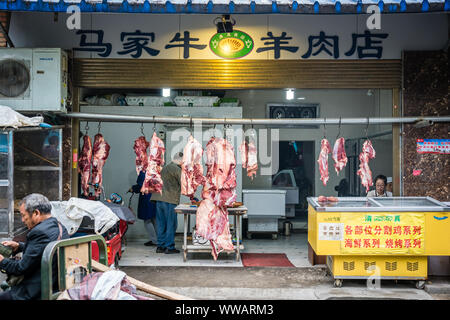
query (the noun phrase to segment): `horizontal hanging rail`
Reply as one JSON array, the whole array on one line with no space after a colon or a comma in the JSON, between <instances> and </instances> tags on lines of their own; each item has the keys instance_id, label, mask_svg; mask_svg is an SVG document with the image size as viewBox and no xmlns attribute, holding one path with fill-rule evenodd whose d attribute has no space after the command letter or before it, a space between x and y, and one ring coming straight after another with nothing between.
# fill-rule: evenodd
<instances>
[{"instance_id":1,"label":"horizontal hanging rail","mask_svg":"<svg viewBox=\"0 0 450 320\"><path fill-rule=\"evenodd\" d=\"M257 118L210 118L188 117L154 116L113 115L109 114L83 113L73 112L72 113L62 114L60 116L83 120L109 122L142 123L169 123L190 125L190 123L215 124L240 125L253 125L288 126L323 125L321 124L332 125L356 125L379 124L409 123L428 122L431 124L435 122L450 122L450 117L407 117L361 118L318 118L312 119L290 118L277 119Z\"/></svg>"}]
</instances>

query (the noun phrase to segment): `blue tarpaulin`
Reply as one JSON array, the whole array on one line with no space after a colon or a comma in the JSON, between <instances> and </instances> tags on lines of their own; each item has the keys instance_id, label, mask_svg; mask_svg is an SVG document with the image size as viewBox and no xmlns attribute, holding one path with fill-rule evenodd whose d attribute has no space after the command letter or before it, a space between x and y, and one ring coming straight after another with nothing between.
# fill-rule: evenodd
<instances>
[{"instance_id":1,"label":"blue tarpaulin","mask_svg":"<svg viewBox=\"0 0 450 320\"><path fill-rule=\"evenodd\" d=\"M429 12L439 12L450 11L450 0L340 0L302 0L298 1L280 0L273 1L269 0L236 0L232 1L216 0L173 0L169 1L157 0L0 0L0 10L17 11L60 12L67 12L70 6L76 5L82 12L129 13L157 13L194 14L199 13L206 14L210 13L219 14L269 14L273 13L288 14L325 14L366 13L368 6L376 5L382 13Z\"/></svg>"}]
</instances>

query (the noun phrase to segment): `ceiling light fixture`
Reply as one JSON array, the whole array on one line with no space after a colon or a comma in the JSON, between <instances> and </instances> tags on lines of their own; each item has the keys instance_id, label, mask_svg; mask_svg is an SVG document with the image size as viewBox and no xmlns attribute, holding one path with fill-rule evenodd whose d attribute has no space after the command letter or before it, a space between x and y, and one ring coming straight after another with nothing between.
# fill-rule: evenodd
<instances>
[{"instance_id":1,"label":"ceiling light fixture","mask_svg":"<svg viewBox=\"0 0 450 320\"><path fill-rule=\"evenodd\" d=\"M286 92L286 98L287 100L291 100L294 99L294 90L292 89L288 89Z\"/></svg>"},{"instance_id":2,"label":"ceiling light fixture","mask_svg":"<svg viewBox=\"0 0 450 320\"><path fill-rule=\"evenodd\" d=\"M233 32L233 26L235 25L236 21L229 16L231 15L222 15L221 17L217 17L214 21L215 26L216 24L217 29L217 33L229 33Z\"/></svg>"},{"instance_id":3,"label":"ceiling light fixture","mask_svg":"<svg viewBox=\"0 0 450 320\"><path fill-rule=\"evenodd\" d=\"M162 91L162 96L165 97L170 97L171 93L171 89L169 88L163 88Z\"/></svg>"}]
</instances>

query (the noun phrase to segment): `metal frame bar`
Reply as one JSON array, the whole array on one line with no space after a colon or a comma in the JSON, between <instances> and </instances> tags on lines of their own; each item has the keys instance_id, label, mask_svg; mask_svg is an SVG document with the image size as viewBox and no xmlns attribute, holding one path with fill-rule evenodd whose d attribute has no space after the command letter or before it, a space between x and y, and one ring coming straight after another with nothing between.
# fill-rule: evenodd
<instances>
[{"instance_id":1,"label":"metal frame bar","mask_svg":"<svg viewBox=\"0 0 450 320\"><path fill-rule=\"evenodd\" d=\"M331 118L301 119L297 118L283 119L271 119L261 118L257 119L243 118L200 118L182 117L160 116L151 116L115 115L107 114L87 113L74 112L60 115L64 117L93 121L112 122L137 123L171 123L184 124L188 125L192 122L199 122L203 124L254 125L291 126L304 125L313 125L315 126L324 124L329 125L339 125L339 123L349 125L383 124L406 123L415 123L422 120L434 122L450 122L450 117L395 117L373 118Z\"/></svg>"},{"instance_id":2,"label":"metal frame bar","mask_svg":"<svg viewBox=\"0 0 450 320\"><path fill-rule=\"evenodd\" d=\"M318 212L362 212L366 213L377 212L392 212L390 213L403 212L450 212L450 207L437 200L430 197L388 197L384 198L364 197L343 197L339 198L339 202L367 201L374 205L374 207L321 207L318 201L318 197L308 197L307 200L310 205ZM434 206L422 206L396 207L384 205L378 201L381 199L416 200L428 200L436 205Z\"/></svg>"},{"instance_id":3,"label":"metal frame bar","mask_svg":"<svg viewBox=\"0 0 450 320\"><path fill-rule=\"evenodd\" d=\"M90 235L50 242L46 247L43 253L41 263L41 300L52 300L57 298L61 292L53 294L53 280L52 275L53 263L53 257L59 248L60 250L60 254L57 258L59 263L58 267L60 283L60 289L66 290L65 277L66 269L64 263L64 248L70 246L86 243L89 243L89 250L91 253L91 242L96 240L99 250L99 262L107 266L108 265L107 248L105 240L101 235ZM88 267L90 272L92 269L91 260L92 262L92 256L90 253Z\"/></svg>"},{"instance_id":4,"label":"metal frame bar","mask_svg":"<svg viewBox=\"0 0 450 320\"><path fill-rule=\"evenodd\" d=\"M14 48L15 47L10 37L9 36L9 35L2 23L0 23L0 34L1 32L4 36L7 42L10 46L12 48Z\"/></svg>"},{"instance_id":5,"label":"metal frame bar","mask_svg":"<svg viewBox=\"0 0 450 320\"><path fill-rule=\"evenodd\" d=\"M8 236L13 238L14 226L14 145L13 141L14 137L11 130L8 135L8 153L9 151L8 158L8 178L9 182L8 193L8 198L9 206L8 213L9 217L8 222L9 220Z\"/></svg>"},{"instance_id":6,"label":"metal frame bar","mask_svg":"<svg viewBox=\"0 0 450 320\"><path fill-rule=\"evenodd\" d=\"M367 138L376 138L381 136L392 135L392 130L386 130L388 131L384 131L368 135L366 138L366 136L362 137L352 138L346 139L346 143L348 141L365 140Z\"/></svg>"},{"instance_id":7,"label":"metal frame bar","mask_svg":"<svg viewBox=\"0 0 450 320\"><path fill-rule=\"evenodd\" d=\"M59 140L58 138L59 146L59 154L58 158L59 162L58 161L59 169L59 189L58 191L59 201L62 201L63 199L63 129L57 129L57 130L59 133Z\"/></svg>"},{"instance_id":8,"label":"metal frame bar","mask_svg":"<svg viewBox=\"0 0 450 320\"><path fill-rule=\"evenodd\" d=\"M403 123L393 124L392 127L392 169L393 189L392 191L394 196L399 196L403 195L403 188L402 169L401 164L403 155L402 152L402 137L401 133L403 130ZM397 88L392 89L392 116L397 117L402 116L402 103L401 98L403 93L404 92ZM404 60L402 58L402 65Z\"/></svg>"}]
</instances>

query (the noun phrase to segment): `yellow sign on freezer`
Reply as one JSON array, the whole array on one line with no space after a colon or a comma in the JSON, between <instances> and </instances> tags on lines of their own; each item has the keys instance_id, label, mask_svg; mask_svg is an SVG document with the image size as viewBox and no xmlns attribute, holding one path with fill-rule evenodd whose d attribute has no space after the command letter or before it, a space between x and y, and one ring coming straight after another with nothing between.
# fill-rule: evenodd
<instances>
[{"instance_id":1,"label":"yellow sign on freezer","mask_svg":"<svg viewBox=\"0 0 450 320\"><path fill-rule=\"evenodd\" d=\"M345 214L341 215L342 237L340 241L341 254L398 254L417 255L424 254L425 250L425 215L422 213L409 213L405 214L387 213L365 213Z\"/></svg>"}]
</instances>

